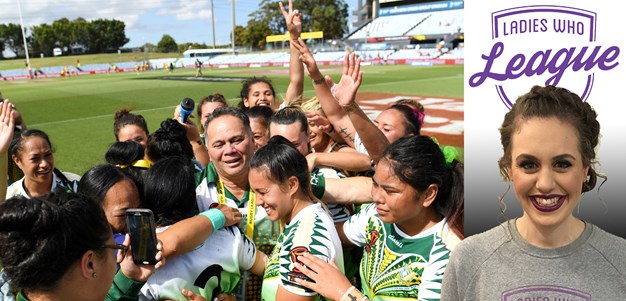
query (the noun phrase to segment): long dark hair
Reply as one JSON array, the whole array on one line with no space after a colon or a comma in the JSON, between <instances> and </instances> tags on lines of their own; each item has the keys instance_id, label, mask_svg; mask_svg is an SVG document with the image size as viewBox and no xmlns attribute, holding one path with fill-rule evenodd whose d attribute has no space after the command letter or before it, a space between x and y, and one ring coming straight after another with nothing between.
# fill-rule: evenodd
<instances>
[{"instance_id":1,"label":"long dark hair","mask_svg":"<svg viewBox=\"0 0 626 301\"><path fill-rule=\"evenodd\" d=\"M420 194L433 184L438 186L438 192L434 201L435 210L446 219L449 226L460 238L464 237L464 168L462 163L455 160L448 165L440 147L430 138L426 136L410 136L400 138L385 149L380 160L388 161L395 176L403 182L411 186Z\"/></svg>"},{"instance_id":2,"label":"long dark hair","mask_svg":"<svg viewBox=\"0 0 626 301\"><path fill-rule=\"evenodd\" d=\"M107 193L114 185L122 181L127 180L136 185L136 181L125 169L109 164L100 164L89 169L81 178L78 184L78 193L87 198L89 198L101 204L102 204Z\"/></svg>"},{"instance_id":3,"label":"long dark hair","mask_svg":"<svg viewBox=\"0 0 626 301\"><path fill-rule=\"evenodd\" d=\"M162 159L156 162L148 171L145 175L144 190L144 207L152 210L155 215L155 223L160 226L167 226L186 218L194 216L198 213L196 198L194 172L195 170L191 161L181 156L170 156Z\"/></svg>"}]
</instances>

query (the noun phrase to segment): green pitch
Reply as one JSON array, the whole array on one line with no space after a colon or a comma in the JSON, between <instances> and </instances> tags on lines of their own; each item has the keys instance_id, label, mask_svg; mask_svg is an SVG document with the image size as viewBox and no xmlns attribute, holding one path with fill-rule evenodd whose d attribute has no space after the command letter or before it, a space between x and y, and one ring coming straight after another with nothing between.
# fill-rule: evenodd
<instances>
[{"instance_id":1,"label":"green pitch","mask_svg":"<svg viewBox=\"0 0 626 301\"><path fill-rule=\"evenodd\" d=\"M194 69L176 69L172 75L163 70L143 72L138 76L134 71L114 74L88 75L78 77L12 81L0 81L0 90L4 96L12 101L23 115L28 127L40 129L49 134L55 153L56 166L60 169L81 175L90 167L104 162L104 154L110 145L115 141L112 128L114 112L123 107L133 108L132 113L141 114L146 118L151 132L158 128L161 121L172 116L174 108L183 97L190 97L198 102L203 96L217 92L222 93L233 105L239 101L240 80L221 82L159 79L166 76L194 77ZM444 66L422 67L401 65L397 66L363 66L363 83L359 91L380 92L459 98L463 98L463 66ZM272 79L279 99L283 96L289 81L285 68L247 68L243 69L203 69L204 77L226 77L243 78L255 75L266 75ZM341 66L323 66L322 71L337 80L340 76ZM310 81L306 79L304 97L312 97L314 93Z\"/></svg>"}]
</instances>

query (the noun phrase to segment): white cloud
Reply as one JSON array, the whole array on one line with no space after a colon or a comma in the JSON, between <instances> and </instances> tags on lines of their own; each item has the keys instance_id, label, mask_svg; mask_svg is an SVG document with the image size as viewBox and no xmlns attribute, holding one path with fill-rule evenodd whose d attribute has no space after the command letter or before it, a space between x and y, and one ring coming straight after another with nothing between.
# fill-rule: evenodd
<instances>
[{"instance_id":1,"label":"white cloud","mask_svg":"<svg viewBox=\"0 0 626 301\"><path fill-rule=\"evenodd\" d=\"M81 17L90 20L101 18L106 19L117 19L125 22L127 29L134 29L142 14L157 11L164 15L174 15L180 20L182 16L187 19L205 18L210 17L210 4L205 5L205 10L201 9L201 3L209 3L209 1L194 1L190 4L180 0L20 0L24 24L29 27L43 23L51 24L55 20L65 17L71 20ZM19 23L17 0L0 0L0 23ZM186 10L192 13L191 17L182 14Z\"/></svg>"},{"instance_id":2,"label":"white cloud","mask_svg":"<svg viewBox=\"0 0 626 301\"><path fill-rule=\"evenodd\" d=\"M163 8L159 9L157 13L160 15L174 15L177 20L188 20L207 19L211 17L211 5L210 0L193 1L177 0L178 4L174 7Z\"/></svg>"}]
</instances>

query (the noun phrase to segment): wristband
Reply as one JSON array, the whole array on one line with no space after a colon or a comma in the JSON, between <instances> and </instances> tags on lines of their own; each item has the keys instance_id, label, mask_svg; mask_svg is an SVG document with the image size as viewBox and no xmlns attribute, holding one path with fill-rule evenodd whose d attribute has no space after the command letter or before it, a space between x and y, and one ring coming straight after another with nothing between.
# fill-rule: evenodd
<instances>
[{"instance_id":1,"label":"wristband","mask_svg":"<svg viewBox=\"0 0 626 301\"><path fill-rule=\"evenodd\" d=\"M317 79L313 79L313 84L318 85L319 85L325 82L325 79L323 75L321 78Z\"/></svg>"},{"instance_id":2,"label":"wristband","mask_svg":"<svg viewBox=\"0 0 626 301\"><path fill-rule=\"evenodd\" d=\"M351 286L343 295L339 300L340 301L368 301L369 299L362 293L353 286Z\"/></svg>"},{"instance_id":3,"label":"wristband","mask_svg":"<svg viewBox=\"0 0 626 301\"><path fill-rule=\"evenodd\" d=\"M358 104L353 100L347 105L341 105L341 106L345 112L352 112L359 108Z\"/></svg>"},{"instance_id":4,"label":"wristband","mask_svg":"<svg viewBox=\"0 0 626 301\"><path fill-rule=\"evenodd\" d=\"M211 222L213 227L213 232L214 232L224 227L224 226L226 219L224 215L220 210L215 208L211 208L210 210L204 211L199 214L200 215L207 217Z\"/></svg>"}]
</instances>

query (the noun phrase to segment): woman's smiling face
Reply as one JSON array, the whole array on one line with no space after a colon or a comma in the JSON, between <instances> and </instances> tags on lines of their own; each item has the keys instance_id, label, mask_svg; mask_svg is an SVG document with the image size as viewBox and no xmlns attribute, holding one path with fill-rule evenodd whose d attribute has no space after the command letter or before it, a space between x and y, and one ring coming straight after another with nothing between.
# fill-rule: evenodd
<instances>
[{"instance_id":1,"label":"woman's smiling face","mask_svg":"<svg viewBox=\"0 0 626 301\"><path fill-rule=\"evenodd\" d=\"M572 216L573 211L581 197L583 184L586 180L589 168L583 162L577 130L570 124L554 117L546 118L533 117L528 119L520 120L511 142L511 165L508 169L508 175L513 184L516 196L524 211L524 216L537 227L551 227L560 225Z\"/></svg>"}]
</instances>

